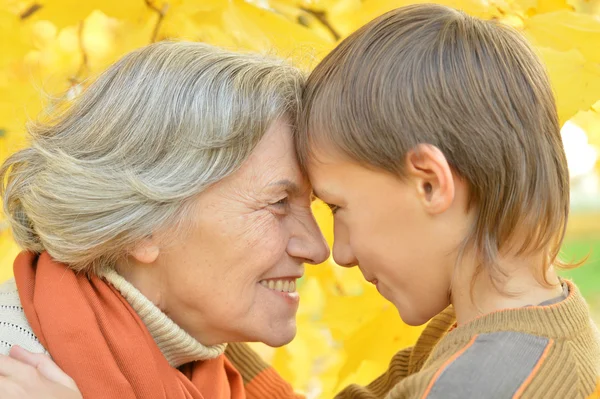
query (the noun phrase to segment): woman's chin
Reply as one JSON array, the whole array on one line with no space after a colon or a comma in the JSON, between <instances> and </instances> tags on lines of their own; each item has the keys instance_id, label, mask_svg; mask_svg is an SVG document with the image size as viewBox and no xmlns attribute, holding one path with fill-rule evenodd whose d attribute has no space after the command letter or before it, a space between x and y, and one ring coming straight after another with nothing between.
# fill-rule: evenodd
<instances>
[{"instance_id":1,"label":"woman's chin","mask_svg":"<svg viewBox=\"0 0 600 399\"><path fill-rule=\"evenodd\" d=\"M260 341L271 347L280 347L289 343L293 340L296 334L296 324L295 322L280 329L269 334L261 337Z\"/></svg>"}]
</instances>

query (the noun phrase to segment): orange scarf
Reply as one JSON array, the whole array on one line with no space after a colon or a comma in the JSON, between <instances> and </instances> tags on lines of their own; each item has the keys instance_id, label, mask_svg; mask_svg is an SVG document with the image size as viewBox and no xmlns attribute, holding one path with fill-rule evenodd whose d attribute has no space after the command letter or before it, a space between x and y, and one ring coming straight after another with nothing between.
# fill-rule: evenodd
<instances>
[{"instance_id":1,"label":"orange scarf","mask_svg":"<svg viewBox=\"0 0 600 399\"><path fill-rule=\"evenodd\" d=\"M85 399L134 399L138 398L153 399L245 399L242 377L223 354L214 359L189 363L177 369L169 364L138 315L116 289L98 277L89 278L76 274L65 265L56 262L45 252L38 256L30 252L21 252L14 262L14 274L24 312L35 334L54 360L76 383Z\"/></svg>"}]
</instances>

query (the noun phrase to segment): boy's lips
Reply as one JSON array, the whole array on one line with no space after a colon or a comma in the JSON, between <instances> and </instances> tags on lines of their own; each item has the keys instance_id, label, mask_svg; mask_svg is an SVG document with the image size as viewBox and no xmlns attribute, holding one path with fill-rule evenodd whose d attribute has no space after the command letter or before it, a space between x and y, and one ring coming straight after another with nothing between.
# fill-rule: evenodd
<instances>
[{"instance_id":1,"label":"boy's lips","mask_svg":"<svg viewBox=\"0 0 600 399\"><path fill-rule=\"evenodd\" d=\"M377 278L373 277L367 275L365 270L359 265L358 264L359 269L361 272L365 280L370 283L376 285L378 282Z\"/></svg>"}]
</instances>

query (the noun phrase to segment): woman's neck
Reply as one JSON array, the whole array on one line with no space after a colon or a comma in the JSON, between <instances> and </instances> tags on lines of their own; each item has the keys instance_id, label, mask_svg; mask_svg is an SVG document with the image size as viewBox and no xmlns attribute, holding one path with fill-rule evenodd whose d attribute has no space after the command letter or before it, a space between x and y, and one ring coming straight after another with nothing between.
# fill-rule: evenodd
<instances>
[{"instance_id":1,"label":"woman's neck","mask_svg":"<svg viewBox=\"0 0 600 399\"><path fill-rule=\"evenodd\" d=\"M106 270L102 277L112 285L124 298L138 315L152 336L157 345L171 366L177 367L190 362L215 358L221 355L225 349L225 344L206 346L185 331L164 313L134 285L114 270Z\"/></svg>"}]
</instances>

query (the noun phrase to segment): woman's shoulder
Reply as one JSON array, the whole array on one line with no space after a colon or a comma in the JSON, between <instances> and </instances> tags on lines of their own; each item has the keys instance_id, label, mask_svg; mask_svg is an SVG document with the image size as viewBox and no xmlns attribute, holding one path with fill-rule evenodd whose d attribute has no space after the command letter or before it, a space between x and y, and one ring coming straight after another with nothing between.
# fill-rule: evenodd
<instances>
[{"instance_id":1,"label":"woman's shoulder","mask_svg":"<svg viewBox=\"0 0 600 399\"><path fill-rule=\"evenodd\" d=\"M47 352L34 333L26 317L20 301L18 290L15 281L11 278L0 285L0 354L7 355L10 349L14 345L18 345L34 353L47 353Z\"/></svg>"}]
</instances>

